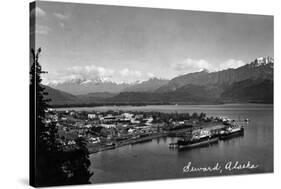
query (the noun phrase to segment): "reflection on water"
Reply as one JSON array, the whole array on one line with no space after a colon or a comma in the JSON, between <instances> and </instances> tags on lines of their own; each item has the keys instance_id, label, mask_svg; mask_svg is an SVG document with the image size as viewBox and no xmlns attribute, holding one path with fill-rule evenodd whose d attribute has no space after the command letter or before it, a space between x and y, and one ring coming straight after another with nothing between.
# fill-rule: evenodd
<instances>
[{"instance_id":1,"label":"reflection on water","mask_svg":"<svg viewBox=\"0 0 281 189\"><path fill-rule=\"evenodd\" d=\"M91 179L92 183L131 181L153 179L159 179L176 178L200 176L217 175L222 175L219 173L208 172L204 173L183 173L183 167L189 162L195 165L205 166L212 165L218 162L224 164L230 161L234 161L245 162L250 161L260 166L256 169L250 170L244 170L228 172L223 172L222 174L241 174L252 173L273 172L273 105L245 104L238 105L211 105L205 106L201 105L195 106L156 106L134 107L125 107L124 110L153 111L171 112L176 110L178 112L206 112L208 116L226 116L232 119L242 119L249 118L250 122L245 128L244 136L240 136L233 138L205 147L181 151L169 148L169 143L176 142L178 138L172 138L168 137L155 139L149 142L138 144L125 146L111 150L93 154L90 157L92 163L90 169L95 172ZM122 107L100 107L95 110L106 110L115 108L122 109Z\"/></svg>"}]
</instances>

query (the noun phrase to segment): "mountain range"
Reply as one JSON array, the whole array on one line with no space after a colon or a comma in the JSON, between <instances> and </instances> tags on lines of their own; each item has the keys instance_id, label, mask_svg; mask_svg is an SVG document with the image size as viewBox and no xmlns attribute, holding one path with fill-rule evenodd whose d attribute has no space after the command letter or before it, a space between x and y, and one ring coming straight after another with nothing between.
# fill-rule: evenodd
<instances>
[{"instance_id":1,"label":"mountain range","mask_svg":"<svg viewBox=\"0 0 281 189\"><path fill-rule=\"evenodd\" d=\"M205 70L198 72L190 73L176 77L170 80L154 78L141 82L133 84L125 84L127 83L118 84L113 82L77 83L66 83L53 86L48 86L46 89L49 95L52 100L51 104L56 105L99 104L205 104L222 103L245 102L273 103L273 59L269 57L265 58L261 57L243 66L233 69L229 69L213 72L209 72Z\"/></svg>"},{"instance_id":2,"label":"mountain range","mask_svg":"<svg viewBox=\"0 0 281 189\"><path fill-rule=\"evenodd\" d=\"M49 87L69 93L75 95L82 95L90 93L101 93L105 92L114 93L118 93L122 92L125 89L131 86L133 84L123 83L119 84L111 81L105 81L101 80L89 81L72 80L66 82L55 84L49 84Z\"/></svg>"}]
</instances>

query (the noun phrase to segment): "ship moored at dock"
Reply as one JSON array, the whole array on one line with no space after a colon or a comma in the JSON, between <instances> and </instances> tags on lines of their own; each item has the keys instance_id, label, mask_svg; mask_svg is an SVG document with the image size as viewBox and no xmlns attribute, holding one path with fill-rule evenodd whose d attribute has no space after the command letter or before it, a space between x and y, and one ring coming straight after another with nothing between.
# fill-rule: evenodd
<instances>
[{"instance_id":1,"label":"ship moored at dock","mask_svg":"<svg viewBox=\"0 0 281 189\"><path fill-rule=\"evenodd\" d=\"M222 140L228 139L233 137L240 136L244 135L244 127L240 125L231 125L220 131L219 135L219 139Z\"/></svg>"},{"instance_id":2,"label":"ship moored at dock","mask_svg":"<svg viewBox=\"0 0 281 189\"><path fill-rule=\"evenodd\" d=\"M205 129L200 129L193 131L190 139L186 139L186 138L182 140L178 140L177 144L179 149L183 149L199 147L209 145L218 142L219 138L214 136L212 136L211 132Z\"/></svg>"},{"instance_id":3,"label":"ship moored at dock","mask_svg":"<svg viewBox=\"0 0 281 189\"><path fill-rule=\"evenodd\" d=\"M219 140L224 140L229 139L233 137L242 136L244 135L244 126L233 120L227 119L229 120L224 121L224 124L202 129L202 128L194 130L188 133L185 133L185 137L181 137L184 139L179 140L175 143L172 143L168 146L171 148L185 149L211 145L211 144L218 143Z\"/></svg>"}]
</instances>

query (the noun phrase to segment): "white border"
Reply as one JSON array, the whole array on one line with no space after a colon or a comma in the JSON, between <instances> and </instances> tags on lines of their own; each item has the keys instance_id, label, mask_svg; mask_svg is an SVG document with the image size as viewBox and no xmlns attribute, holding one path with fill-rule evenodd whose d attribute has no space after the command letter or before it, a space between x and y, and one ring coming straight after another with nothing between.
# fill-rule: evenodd
<instances>
[{"instance_id":1,"label":"white border","mask_svg":"<svg viewBox=\"0 0 281 189\"><path fill-rule=\"evenodd\" d=\"M1 175L0 188L28 188L28 105L29 59L29 20L29 0L6 0L1 2L1 31L1 41L1 75L1 104L0 109L1 120L0 129L1 161L0 171ZM267 188L279 185L280 173L280 127L280 101L278 97L280 97L279 87L280 79L280 57L278 53L275 53L275 77L274 81L275 85L275 110L274 131L275 135L274 140L275 170L275 174L265 174L241 176L212 177L204 178L155 181L125 183L111 184L63 187L66 188L109 188L113 187L117 189L132 188L217 188L225 187L228 188ZM280 37L281 31L280 27L281 21L280 7L277 0L255 0L251 1L241 0L168 0L124 0L120 1L112 0L69 0L65 2L75 2L104 4L149 7L162 8L226 12L274 15L275 25L275 44L274 46L275 52L281 52L280 45Z\"/></svg>"}]
</instances>

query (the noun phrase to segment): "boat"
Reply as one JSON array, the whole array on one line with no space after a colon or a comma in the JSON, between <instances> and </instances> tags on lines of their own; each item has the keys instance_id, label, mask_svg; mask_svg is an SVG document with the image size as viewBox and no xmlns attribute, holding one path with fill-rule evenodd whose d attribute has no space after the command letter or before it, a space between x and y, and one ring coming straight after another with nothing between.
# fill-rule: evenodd
<instances>
[{"instance_id":1,"label":"boat","mask_svg":"<svg viewBox=\"0 0 281 189\"><path fill-rule=\"evenodd\" d=\"M228 139L233 137L240 136L244 135L244 127L239 125L237 126L232 126L234 125L227 127L221 131L220 131L219 135L219 139L222 140Z\"/></svg>"},{"instance_id":2,"label":"boat","mask_svg":"<svg viewBox=\"0 0 281 189\"><path fill-rule=\"evenodd\" d=\"M207 146L211 144L216 143L219 141L219 137L213 136L211 135L210 131L206 130L200 129L201 130L193 131L192 136L190 140L182 139L184 140L178 140L177 145L179 149L195 148L196 147Z\"/></svg>"},{"instance_id":3,"label":"boat","mask_svg":"<svg viewBox=\"0 0 281 189\"><path fill-rule=\"evenodd\" d=\"M178 144L178 148L181 149L193 148L198 147L207 146L211 144L216 143L220 140L219 139L218 137L205 137L207 138L203 138L199 140L185 141L180 141L179 139Z\"/></svg>"}]
</instances>

